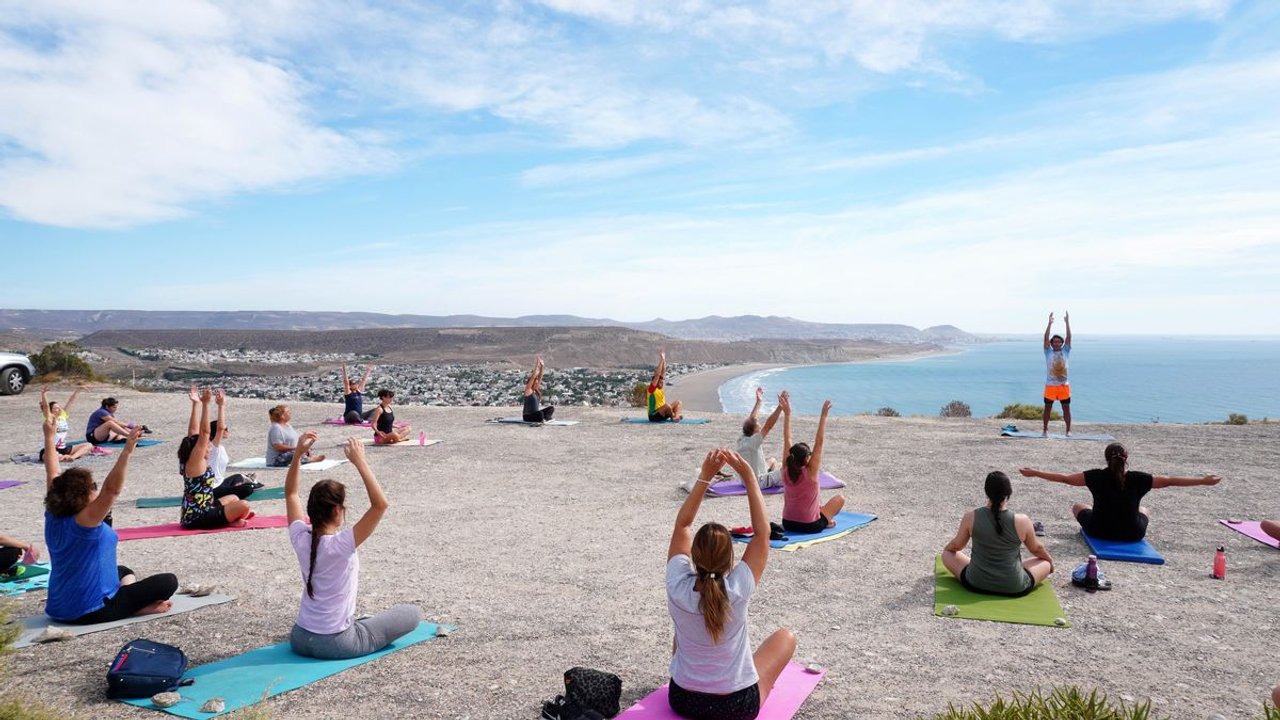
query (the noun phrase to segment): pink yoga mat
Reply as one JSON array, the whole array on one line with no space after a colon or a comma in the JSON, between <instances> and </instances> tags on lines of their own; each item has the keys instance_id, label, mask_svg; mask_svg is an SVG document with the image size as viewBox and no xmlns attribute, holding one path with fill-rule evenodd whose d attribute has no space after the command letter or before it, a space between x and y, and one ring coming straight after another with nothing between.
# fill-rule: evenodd
<instances>
[{"instance_id":1,"label":"pink yoga mat","mask_svg":"<svg viewBox=\"0 0 1280 720\"><path fill-rule=\"evenodd\" d=\"M6 480L0 480L0 490L9 488L19 486L26 483L26 481Z\"/></svg>"},{"instance_id":2,"label":"pink yoga mat","mask_svg":"<svg viewBox=\"0 0 1280 720\"><path fill-rule=\"evenodd\" d=\"M825 670L819 673L809 673L798 663L790 662L780 675L758 716L758 720L788 720L792 718L825 674ZM630 718L634 720L681 720L670 708L668 700L668 685L664 685L620 714L618 718Z\"/></svg>"},{"instance_id":3,"label":"pink yoga mat","mask_svg":"<svg viewBox=\"0 0 1280 720\"><path fill-rule=\"evenodd\" d=\"M340 426L369 428L373 426L369 422L353 423L347 423L341 418L328 418L323 421L323 424ZM409 423L395 422L392 426L400 428L408 427Z\"/></svg>"},{"instance_id":4,"label":"pink yoga mat","mask_svg":"<svg viewBox=\"0 0 1280 720\"><path fill-rule=\"evenodd\" d=\"M193 530L184 529L177 523L143 527L121 528L116 530L120 541L177 536L183 536L257 529L282 528L288 525L287 517L279 514L274 516L256 516L248 520L244 526L229 526L213 529L205 529Z\"/></svg>"},{"instance_id":5,"label":"pink yoga mat","mask_svg":"<svg viewBox=\"0 0 1280 720\"><path fill-rule=\"evenodd\" d=\"M1258 541L1271 547L1280 549L1280 541L1266 533L1262 530L1260 521L1242 521L1235 523L1229 522L1226 520L1219 520L1220 524Z\"/></svg>"}]
</instances>

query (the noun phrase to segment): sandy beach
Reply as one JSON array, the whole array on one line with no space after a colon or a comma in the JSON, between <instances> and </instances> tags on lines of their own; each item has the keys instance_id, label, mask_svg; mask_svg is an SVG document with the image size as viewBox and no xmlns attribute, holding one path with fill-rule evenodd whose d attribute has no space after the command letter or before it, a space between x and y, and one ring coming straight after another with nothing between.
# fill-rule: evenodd
<instances>
[{"instance_id":1,"label":"sandy beach","mask_svg":"<svg viewBox=\"0 0 1280 720\"><path fill-rule=\"evenodd\" d=\"M754 372L771 368L784 367L782 364L753 364L733 365L680 376L672 384L668 394L671 399L679 399L687 411L697 413L707 413L720 414L722 410L718 391L721 385L734 378Z\"/></svg>"},{"instance_id":2,"label":"sandy beach","mask_svg":"<svg viewBox=\"0 0 1280 720\"><path fill-rule=\"evenodd\" d=\"M1069 586L1069 570L1087 555L1068 510L1072 502L1088 500L1087 491L1016 476L1021 465L1072 472L1102 465L1102 443L1000 439L1001 420L832 417L823 467L846 481L847 509L876 514L880 519L847 537L793 553L774 553L750 609L753 643L784 624L799 636L798 659L830 670L796 718L915 718L1001 693L1064 684L1097 687L1115 696L1152 700L1159 716L1252 718L1280 674L1274 655L1280 587L1280 552L1219 526L1217 518L1280 516L1274 475L1280 461L1280 425L1081 425L1077 432L1110 432L1127 445L1135 469L1167 474L1217 473L1226 478L1218 487L1156 490L1144 500L1154 515L1149 537L1168 559L1164 566L1103 563L1116 589L1092 595ZM500 719L537 717L541 701L563 691L562 672L578 664L620 674L624 708L666 681L671 639L662 575L668 539L686 481L709 448L734 444L740 419L712 413L706 426L619 424L627 410L562 408L557 417L582 421L574 427L527 427L484 424L502 409L403 407L396 416L444 443L426 449L370 449L371 462L392 505L376 534L361 549L359 612L376 612L401 601L417 603L427 619L459 626L453 636L424 643L266 701L274 717L402 717ZM160 717L103 698L105 666L124 643L139 636L182 646L194 667L287 639L302 584L284 529L122 542L118 559L141 573L176 572L182 583L213 583L238 599L230 604L15 652L7 658L10 682L86 717ZM962 513L982 503L982 477L994 468L1014 476L1013 508L1047 524L1047 546L1060 565L1050 581L1074 627L1064 629L940 618L932 615L932 558L952 536ZM75 432L106 391L120 398L119 417L149 424L166 444L136 451L115 516L116 528L176 522L177 509L136 509L136 498L181 492L174 454L189 411L185 397L98 388L71 412ZM43 469L38 465L0 463L0 478L28 481L0 492L0 530L42 545ZM0 398L0 458L35 450L39 442L37 394ZM232 460L263 454L269 401L229 401ZM339 405L292 402L295 428L320 432L320 447L333 448L350 431L318 424ZM739 526L748 518L743 498L710 498L698 518ZM304 474L304 487L325 476L347 483L351 519L367 506L355 469L346 464L328 473ZM43 591L9 601L18 616L42 613ZM1225 582L1208 578L1216 546L1226 547L1229 571ZM707 408L691 377L675 384L685 402ZM255 503L258 515L284 514L283 500ZM814 417L795 421L797 437L812 440ZM112 459L82 461L102 479ZM267 485L283 485L284 471L261 471ZM766 500L776 520L782 499Z\"/></svg>"}]
</instances>

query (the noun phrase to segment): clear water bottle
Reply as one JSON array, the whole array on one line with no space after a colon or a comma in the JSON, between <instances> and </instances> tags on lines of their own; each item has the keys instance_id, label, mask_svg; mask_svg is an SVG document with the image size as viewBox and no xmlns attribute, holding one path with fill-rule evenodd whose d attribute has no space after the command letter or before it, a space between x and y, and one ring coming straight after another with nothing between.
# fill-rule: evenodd
<instances>
[{"instance_id":1,"label":"clear water bottle","mask_svg":"<svg viewBox=\"0 0 1280 720\"><path fill-rule=\"evenodd\" d=\"M1211 576L1212 578L1221 580L1225 579L1226 569L1226 559L1224 546L1219 546L1216 551L1213 563L1213 570Z\"/></svg>"}]
</instances>

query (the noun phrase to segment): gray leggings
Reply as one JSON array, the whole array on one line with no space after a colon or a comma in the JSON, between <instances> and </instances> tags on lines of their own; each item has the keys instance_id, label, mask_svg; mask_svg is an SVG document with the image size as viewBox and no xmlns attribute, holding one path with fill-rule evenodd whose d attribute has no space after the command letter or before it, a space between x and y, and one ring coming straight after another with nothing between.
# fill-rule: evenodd
<instances>
[{"instance_id":1,"label":"gray leggings","mask_svg":"<svg viewBox=\"0 0 1280 720\"><path fill-rule=\"evenodd\" d=\"M345 631L334 634L315 634L294 624L290 637L291 648L296 654L322 659L345 659L359 657L381 650L395 640L416 628L421 619L421 611L416 605L403 604L395 606L372 617L355 621Z\"/></svg>"}]
</instances>

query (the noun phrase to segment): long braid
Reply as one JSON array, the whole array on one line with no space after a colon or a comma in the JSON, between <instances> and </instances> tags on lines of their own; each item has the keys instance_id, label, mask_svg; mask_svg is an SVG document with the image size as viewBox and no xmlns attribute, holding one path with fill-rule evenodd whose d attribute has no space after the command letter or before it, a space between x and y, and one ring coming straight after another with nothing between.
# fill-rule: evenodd
<instances>
[{"instance_id":1,"label":"long braid","mask_svg":"<svg viewBox=\"0 0 1280 720\"><path fill-rule=\"evenodd\" d=\"M312 579L315 571L316 557L321 535L319 528L334 521L337 516L337 512L345 503L345 486L335 480L323 480L312 486L307 503L307 514L312 524L309 567L306 579L307 596L314 599Z\"/></svg>"},{"instance_id":2,"label":"long braid","mask_svg":"<svg viewBox=\"0 0 1280 720\"><path fill-rule=\"evenodd\" d=\"M310 553L310 561L308 573L306 581L306 588L308 597L314 599L312 580L314 573L316 559L316 555L320 538L320 534L313 529L311 532Z\"/></svg>"}]
</instances>

